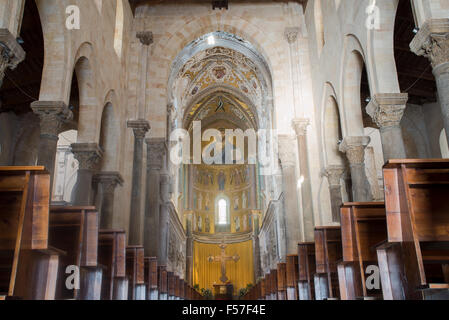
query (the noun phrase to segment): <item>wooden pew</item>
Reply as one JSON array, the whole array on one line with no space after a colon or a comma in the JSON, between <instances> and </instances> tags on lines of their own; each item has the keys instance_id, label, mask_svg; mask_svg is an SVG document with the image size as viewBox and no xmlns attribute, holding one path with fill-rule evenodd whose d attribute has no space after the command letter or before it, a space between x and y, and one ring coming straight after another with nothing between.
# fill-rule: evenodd
<instances>
[{"instance_id":1,"label":"wooden pew","mask_svg":"<svg viewBox=\"0 0 449 320\"><path fill-rule=\"evenodd\" d=\"M286 263L279 263L277 267L277 299L280 300L287 300L287 291L286 280L287 282L286 273Z\"/></svg>"},{"instance_id":2,"label":"wooden pew","mask_svg":"<svg viewBox=\"0 0 449 320\"><path fill-rule=\"evenodd\" d=\"M167 272L168 291L168 300L175 300L175 276L173 272Z\"/></svg>"},{"instance_id":3,"label":"wooden pew","mask_svg":"<svg viewBox=\"0 0 449 320\"><path fill-rule=\"evenodd\" d=\"M287 300L298 300L298 296L297 289L299 277L298 272L298 256L296 255L287 255L286 264L286 282Z\"/></svg>"},{"instance_id":4,"label":"wooden pew","mask_svg":"<svg viewBox=\"0 0 449 320\"><path fill-rule=\"evenodd\" d=\"M356 203L344 203L341 208L341 231L343 250L343 261L338 264L338 268L340 295L342 300L369 299L380 299L382 296L381 288L368 290L366 283L367 268L370 266L378 267L378 261L376 247L381 244L387 242L387 227L385 205L383 202L356 202ZM370 275L373 271L368 270Z\"/></svg>"},{"instance_id":5,"label":"wooden pew","mask_svg":"<svg viewBox=\"0 0 449 320\"><path fill-rule=\"evenodd\" d=\"M159 296L159 300L169 300L168 289L168 274L166 268L166 266L158 266L158 278Z\"/></svg>"},{"instance_id":6,"label":"wooden pew","mask_svg":"<svg viewBox=\"0 0 449 320\"><path fill-rule=\"evenodd\" d=\"M144 263L145 271L145 283L147 287L146 299L149 300L158 300L159 298L158 281L158 269L157 258L155 257L146 257L145 259L144 257L145 265Z\"/></svg>"},{"instance_id":7,"label":"wooden pew","mask_svg":"<svg viewBox=\"0 0 449 320\"><path fill-rule=\"evenodd\" d=\"M175 285L174 298L176 300L180 300L181 294L181 280L179 276L175 275L174 278Z\"/></svg>"},{"instance_id":8,"label":"wooden pew","mask_svg":"<svg viewBox=\"0 0 449 320\"><path fill-rule=\"evenodd\" d=\"M126 249L126 272L128 280L128 300L146 300L145 272L144 261L144 246L128 246Z\"/></svg>"},{"instance_id":9,"label":"wooden pew","mask_svg":"<svg viewBox=\"0 0 449 320\"><path fill-rule=\"evenodd\" d=\"M266 300L266 282L265 278L262 278L260 281L260 296L259 300Z\"/></svg>"},{"instance_id":10,"label":"wooden pew","mask_svg":"<svg viewBox=\"0 0 449 320\"><path fill-rule=\"evenodd\" d=\"M314 275L316 271L315 250L315 243L313 242L298 243L298 300L315 300L315 288Z\"/></svg>"},{"instance_id":11,"label":"wooden pew","mask_svg":"<svg viewBox=\"0 0 449 320\"><path fill-rule=\"evenodd\" d=\"M407 282L405 293L405 299L433 299L442 294L447 300L449 285L449 204L448 198L449 190L449 159L421 160L406 159L408 160L390 160L383 169L385 188L385 197L388 228L388 239L390 243L401 243L402 252L402 261Z\"/></svg>"},{"instance_id":12,"label":"wooden pew","mask_svg":"<svg viewBox=\"0 0 449 320\"><path fill-rule=\"evenodd\" d=\"M315 286L315 293L317 301L325 299L332 300L340 298L338 277L337 270L337 264L342 258L341 227L328 226L324 227L315 227L315 255L316 265Z\"/></svg>"},{"instance_id":13,"label":"wooden pew","mask_svg":"<svg viewBox=\"0 0 449 320\"><path fill-rule=\"evenodd\" d=\"M25 299L52 300L55 296L56 282L59 257L65 253L50 246L48 240L49 207L50 199L50 176L43 167L0 167L0 296L4 299Z\"/></svg>"},{"instance_id":14,"label":"wooden pew","mask_svg":"<svg viewBox=\"0 0 449 320\"><path fill-rule=\"evenodd\" d=\"M271 300L277 300L278 298L277 278L277 270L273 269L275 270L271 270L270 275L270 282L271 296Z\"/></svg>"},{"instance_id":15,"label":"wooden pew","mask_svg":"<svg viewBox=\"0 0 449 320\"><path fill-rule=\"evenodd\" d=\"M269 273L265 275L265 300L271 300L271 282L270 273Z\"/></svg>"},{"instance_id":16,"label":"wooden pew","mask_svg":"<svg viewBox=\"0 0 449 320\"><path fill-rule=\"evenodd\" d=\"M98 262L103 268L102 286L101 295L101 300L127 300L128 290L128 282L126 276L126 235L124 230L100 230L98 241Z\"/></svg>"},{"instance_id":17,"label":"wooden pew","mask_svg":"<svg viewBox=\"0 0 449 320\"><path fill-rule=\"evenodd\" d=\"M49 244L67 253L61 256L59 263L57 285L55 299L60 300L74 299L87 300L99 300L101 293L101 282L102 272L98 265L97 257L98 241L98 213L95 207L71 207L53 206L50 209L49 224ZM80 277L80 290L67 288L66 283L67 277L77 271L66 269L70 266L75 266L79 269ZM65 273L68 271L72 272L69 274Z\"/></svg>"}]
</instances>

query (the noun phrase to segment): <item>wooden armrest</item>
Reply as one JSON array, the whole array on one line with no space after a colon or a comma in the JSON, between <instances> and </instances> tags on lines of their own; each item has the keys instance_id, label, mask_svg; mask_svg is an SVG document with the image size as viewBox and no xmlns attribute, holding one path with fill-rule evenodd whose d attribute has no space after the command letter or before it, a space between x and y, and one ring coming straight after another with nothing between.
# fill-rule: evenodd
<instances>
[{"instance_id":1,"label":"wooden armrest","mask_svg":"<svg viewBox=\"0 0 449 320\"><path fill-rule=\"evenodd\" d=\"M445 283L432 283L434 284L429 284L421 286L417 289L422 290L444 290L449 289L449 284Z\"/></svg>"},{"instance_id":2,"label":"wooden armrest","mask_svg":"<svg viewBox=\"0 0 449 320\"><path fill-rule=\"evenodd\" d=\"M66 256L67 254L67 252L62 250L55 247L50 246L46 249L39 250L39 252L40 252L47 255L51 255Z\"/></svg>"}]
</instances>

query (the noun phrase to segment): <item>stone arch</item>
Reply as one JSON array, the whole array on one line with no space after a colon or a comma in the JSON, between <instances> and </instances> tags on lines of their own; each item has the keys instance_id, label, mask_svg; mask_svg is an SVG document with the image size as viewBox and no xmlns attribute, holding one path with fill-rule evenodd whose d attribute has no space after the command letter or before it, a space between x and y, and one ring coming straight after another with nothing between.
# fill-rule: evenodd
<instances>
[{"instance_id":1,"label":"stone arch","mask_svg":"<svg viewBox=\"0 0 449 320\"><path fill-rule=\"evenodd\" d=\"M361 81L363 69L365 62L365 57L364 52L360 43L356 36L352 35L347 35L345 39L345 53L341 71L341 101L339 105L344 106L340 113L341 119L343 136L363 136L363 122L360 93L361 89ZM369 79L370 72L367 66L368 77Z\"/></svg>"},{"instance_id":2,"label":"stone arch","mask_svg":"<svg viewBox=\"0 0 449 320\"><path fill-rule=\"evenodd\" d=\"M118 166L120 139L120 128L117 104L115 93L111 90L106 97L102 114L99 140L99 144L103 151L103 156L101 162L101 171L118 171Z\"/></svg>"},{"instance_id":3,"label":"stone arch","mask_svg":"<svg viewBox=\"0 0 449 320\"><path fill-rule=\"evenodd\" d=\"M370 83L371 92L373 95L379 93L400 93L399 81L398 81L394 51L394 29L396 16L399 0L391 1L377 1L375 4L378 10L372 13L377 14L380 24L380 28L365 28L367 32L367 42L366 57L365 61Z\"/></svg>"}]
</instances>

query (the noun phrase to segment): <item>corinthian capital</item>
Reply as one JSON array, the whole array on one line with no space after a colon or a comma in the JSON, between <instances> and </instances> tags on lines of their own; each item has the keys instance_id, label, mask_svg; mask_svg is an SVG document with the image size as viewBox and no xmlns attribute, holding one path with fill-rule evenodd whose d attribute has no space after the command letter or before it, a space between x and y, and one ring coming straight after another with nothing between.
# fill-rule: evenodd
<instances>
[{"instance_id":1,"label":"corinthian capital","mask_svg":"<svg viewBox=\"0 0 449 320\"><path fill-rule=\"evenodd\" d=\"M399 125L404 113L408 99L408 93L387 93L385 94L375 94L374 96L366 108L367 113L368 113L376 124L381 128L390 127Z\"/></svg>"},{"instance_id":2,"label":"corinthian capital","mask_svg":"<svg viewBox=\"0 0 449 320\"><path fill-rule=\"evenodd\" d=\"M17 65L25 59L25 52L21 46L17 42L13 35L9 31L9 30L4 28L0 28L0 87L2 86L2 82L7 68L14 69L18 66Z\"/></svg>"},{"instance_id":3,"label":"corinthian capital","mask_svg":"<svg viewBox=\"0 0 449 320\"><path fill-rule=\"evenodd\" d=\"M61 101L36 101L31 104L31 107L34 113L38 115L40 119L41 135L56 139L57 139L59 133L63 124L69 121L73 118L73 113L70 111L65 103Z\"/></svg>"},{"instance_id":4,"label":"corinthian capital","mask_svg":"<svg viewBox=\"0 0 449 320\"><path fill-rule=\"evenodd\" d=\"M431 61L433 68L449 62L449 19L432 19L425 22L410 44L411 51L420 56L425 56Z\"/></svg>"},{"instance_id":5,"label":"corinthian capital","mask_svg":"<svg viewBox=\"0 0 449 320\"><path fill-rule=\"evenodd\" d=\"M302 119L294 119L292 122L293 129L295 130L297 136L303 136L307 134L307 129L310 124L310 120L305 118L300 118Z\"/></svg>"},{"instance_id":6,"label":"corinthian capital","mask_svg":"<svg viewBox=\"0 0 449 320\"><path fill-rule=\"evenodd\" d=\"M140 119L138 120L129 120L127 123L128 128L134 129L133 130L136 139L144 139L146 134L150 129L151 128L149 122L145 120Z\"/></svg>"},{"instance_id":7,"label":"corinthian capital","mask_svg":"<svg viewBox=\"0 0 449 320\"><path fill-rule=\"evenodd\" d=\"M345 170L344 166L338 165L330 165L325 169L324 174L328 179L330 187L331 186L339 186L341 185L340 181Z\"/></svg>"},{"instance_id":8,"label":"corinthian capital","mask_svg":"<svg viewBox=\"0 0 449 320\"><path fill-rule=\"evenodd\" d=\"M100 172L93 177L93 181L102 185L103 191L105 193L110 193L108 194L114 193L115 189L118 185L122 185L124 181L122 177L119 172Z\"/></svg>"},{"instance_id":9,"label":"corinthian capital","mask_svg":"<svg viewBox=\"0 0 449 320\"><path fill-rule=\"evenodd\" d=\"M153 42L153 33L150 31L141 31L137 32L136 36L140 41L143 45L148 46L152 44Z\"/></svg>"},{"instance_id":10,"label":"corinthian capital","mask_svg":"<svg viewBox=\"0 0 449 320\"><path fill-rule=\"evenodd\" d=\"M285 29L285 36L289 44L291 44L297 41L298 36L300 29L297 27L290 27Z\"/></svg>"},{"instance_id":11,"label":"corinthian capital","mask_svg":"<svg viewBox=\"0 0 449 320\"><path fill-rule=\"evenodd\" d=\"M283 168L293 166L295 166L296 162L296 157L294 151L296 148L296 140L294 136L292 135L279 135L278 138L278 148L279 158L281 162L281 164Z\"/></svg>"},{"instance_id":12,"label":"corinthian capital","mask_svg":"<svg viewBox=\"0 0 449 320\"><path fill-rule=\"evenodd\" d=\"M356 165L363 164L364 162L365 149L367 145L368 145L370 141L370 137L366 136L348 136L350 137L345 137L343 141L340 146L340 151L346 154L349 161L350 165Z\"/></svg>"},{"instance_id":13,"label":"corinthian capital","mask_svg":"<svg viewBox=\"0 0 449 320\"><path fill-rule=\"evenodd\" d=\"M74 155L75 159L77 159L79 163L79 168L82 170L93 170L96 166L101 158L103 154L101 149L97 143L76 143L71 145L72 151Z\"/></svg>"},{"instance_id":14,"label":"corinthian capital","mask_svg":"<svg viewBox=\"0 0 449 320\"><path fill-rule=\"evenodd\" d=\"M166 153L166 143L164 138L148 138L150 139L146 139L147 149L147 153L148 161L147 163L150 168L157 169L161 169L163 165L163 159Z\"/></svg>"}]
</instances>

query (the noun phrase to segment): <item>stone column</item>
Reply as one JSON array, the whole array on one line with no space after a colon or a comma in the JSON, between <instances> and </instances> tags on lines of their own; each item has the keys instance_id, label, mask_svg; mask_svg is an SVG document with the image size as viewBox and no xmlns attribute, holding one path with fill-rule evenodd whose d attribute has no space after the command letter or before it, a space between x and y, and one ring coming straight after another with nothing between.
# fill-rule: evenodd
<instances>
[{"instance_id":1,"label":"stone column","mask_svg":"<svg viewBox=\"0 0 449 320\"><path fill-rule=\"evenodd\" d=\"M57 149L58 137L63 124L72 119L73 115L64 102L60 101L36 101L31 104L31 107L34 113L38 115L40 119L40 138L38 150L38 165L43 165L49 172L53 181L53 174L54 176L55 161Z\"/></svg>"},{"instance_id":2,"label":"stone column","mask_svg":"<svg viewBox=\"0 0 449 320\"><path fill-rule=\"evenodd\" d=\"M257 280L262 274L260 250L259 233L259 216L258 211L254 210L252 210L253 228L253 232L252 237L253 241L254 263L253 262L254 268L254 279Z\"/></svg>"},{"instance_id":3,"label":"stone column","mask_svg":"<svg viewBox=\"0 0 449 320\"><path fill-rule=\"evenodd\" d=\"M159 231L160 192L160 172L163 166L163 162L166 150L165 138L151 138L145 140L147 147L147 161L146 184L145 207L144 230L144 239L145 255L158 257Z\"/></svg>"},{"instance_id":4,"label":"stone column","mask_svg":"<svg viewBox=\"0 0 449 320\"><path fill-rule=\"evenodd\" d=\"M425 22L409 46L413 52L418 55L427 57L431 62L433 69L433 73L436 79L438 94L447 138L449 142L449 19L433 19Z\"/></svg>"},{"instance_id":5,"label":"stone column","mask_svg":"<svg viewBox=\"0 0 449 320\"><path fill-rule=\"evenodd\" d=\"M75 205L84 206L92 204L92 182L94 171L103 153L97 143L77 143L71 145L72 151L76 160L79 162L79 166L76 185L75 183L72 195L72 203Z\"/></svg>"},{"instance_id":6,"label":"stone column","mask_svg":"<svg viewBox=\"0 0 449 320\"><path fill-rule=\"evenodd\" d=\"M345 170L344 166L336 165L329 165L325 170L324 174L328 179L329 189L331 202L332 216L332 222L340 222L340 207L343 203L342 199L341 184L341 178Z\"/></svg>"},{"instance_id":7,"label":"stone column","mask_svg":"<svg viewBox=\"0 0 449 320\"><path fill-rule=\"evenodd\" d=\"M187 283L193 287L193 244L192 223L193 211L187 211L186 213L185 211L186 227L186 238L187 236L186 243L186 279Z\"/></svg>"},{"instance_id":8,"label":"stone column","mask_svg":"<svg viewBox=\"0 0 449 320\"><path fill-rule=\"evenodd\" d=\"M289 46L290 63L291 67L290 69L291 75L290 73L292 84L292 91L293 95L292 98L294 111L297 112L301 101L301 95L299 91L301 87L300 81L299 66L298 51L299 53L298 44L298 37L300 29L296 27L290 27L286 28L284 33Z\"/></svg>"},{"instance_id":9,"label":"stone column","mask_svg":"<svg viewBox=\"0 0 449 320\"><path fill-rule=\"evenodd\" d=\"M405 110L408 97L407 93L388 93L386 94L375 94L366 108L367 112L380 129L382 144L383 154L385 162L391 159L406 159L406 154L405 147L402 135L402 131L400 124L402 118Z\"/></svg>"},{"instance_id":10,"label":"stone column","mask_svg":"<svg viewBox=\"0 0 449 320\"><path fill-rule=\"evenodd\" d=\"M311 185L308 158L307 135L307 128L310 124L310 119L295 119L293 122L293 127L296 133L298 152L301 180L301 194L303 218L305 235L305 241L314 241L314 226L313 199Z\"/></svg>"},{"instance_id":11,"label":"stone column","mask_svg":"<svg viewBox=\"0 0 449 320\"><path fill-rule=\"evenodd\" d=\"M115 190L117 186L123 184L123 179L119 172L102 172L95 175L93 179L97 183L101 186L101 197L100 204L101 202L100 223L100 229L112 229L113 225L113 216Z\"/></svg>"},{"instance_id":12,"label":"stone column","mask_svg":"<svg viewBox=\"0 0 449 320\"><path fill-rule=\"evenodd\" d=\"M141 55L140 60L141 58L142 64L140 70L141 74L140 75L140 85L138 97L138 118L145 118L146 98L146 89L148 73L148 67L149 47L153 42L153 33L150 31L137 31L136 36L142 45L141 48Z\"/></svg>"},{"instance_id":13,"label":"stone column","mask_svg":"<svg viewBox=\"0 0 449 320\"><path fill-rule=\"evenodd\" d=\"M163 265L168 265L168 247L169 243L168 236L169 232L170 198L170 177L167 172L160 173L160 201L161 199L160 208L159 224L158 255L158 261Z\"/></svg>"},{"instance_id":14,"label":"stone column","mask_svg":"<svg viewBox=\"0 0 449 320\"><path fill-rule=\"evenodd\" d=\"M7 68L14 70L20 62L21 63L25 58L26 54L22 47L18 43L15 38L8 29L4 28L0 28L0 88L2 87L3 81L5 74Z\"/></svg>"},{"instance_id":15,"label":"stone column","mask_svg":"<svg viewBox=\"0 0 449 320\"><path fill-rule=\"evenodd\" d=\"M134 146L133 165L132 178L131 201L130 213L129 236L129 245L143 245L143 216L141 208L142 171L143 153L143 142L146 134L150 129L149 121L141 120L135 120L133 121L128 121L128 128L133 128L134 138Z\"/></svg>"},{"instance_id":16,"label":"stone column","mask_svg":"<svg viewBox=\"0 0 449 320\"><path fill-rule=\"evenodd\" d=\"M365 165L364 161L365 149L370 142L370 138L366 136L351 136L349 137L345 137L340 146L340 151L346 154L350 165L352 184L353 201L360 202L372 201L372 195L371 190L365 171Z\"/></svg>"},{"instance_id":17,"label":"stone column","mask_svg":"<svg viewBox=\"0 0 449 320\"><path fill-rule=\"evenodd\" d=\"M295 254L297 251L297 243L305 240L304 235L303 228L298 199L298 183L296 175L296 165L294 149L295 148L296 140L292 135L279 135L278 139L279 147L279 157L281 161L282 173L282 179L284 198L284 213L286 233L286 254Z\"/></svg>"}]
</instances>

